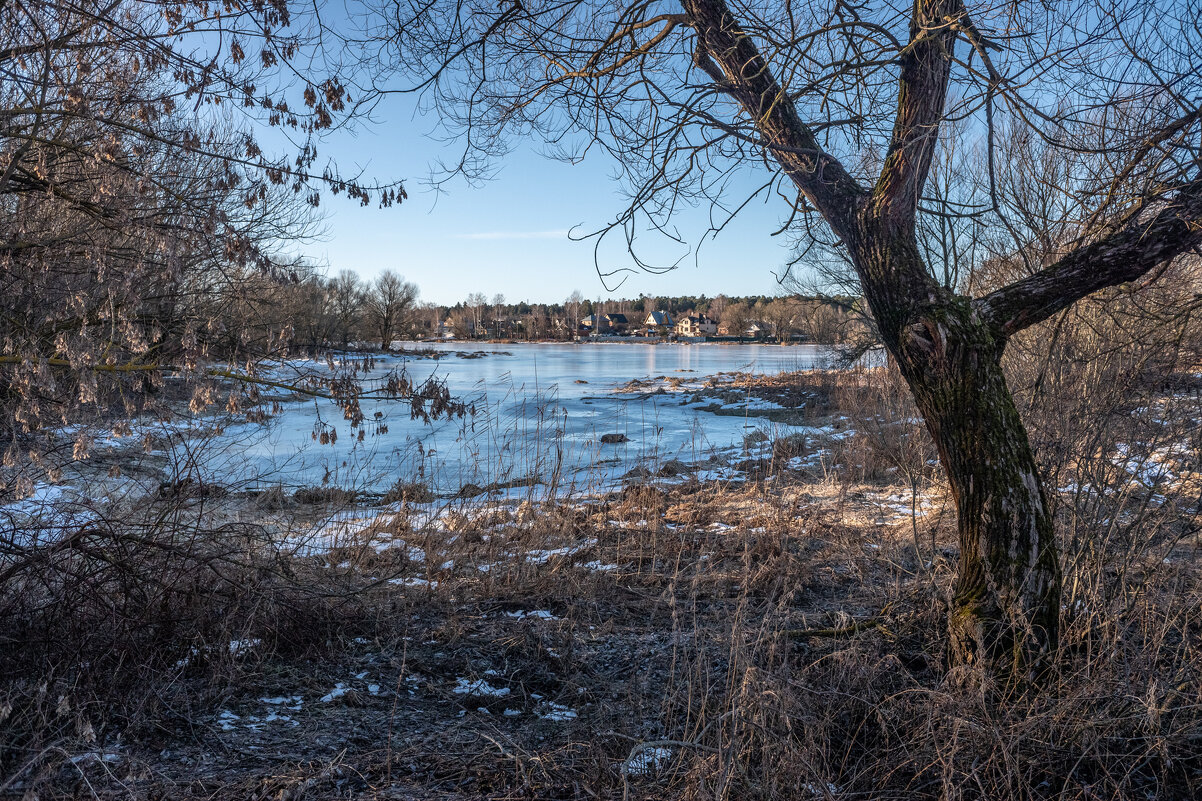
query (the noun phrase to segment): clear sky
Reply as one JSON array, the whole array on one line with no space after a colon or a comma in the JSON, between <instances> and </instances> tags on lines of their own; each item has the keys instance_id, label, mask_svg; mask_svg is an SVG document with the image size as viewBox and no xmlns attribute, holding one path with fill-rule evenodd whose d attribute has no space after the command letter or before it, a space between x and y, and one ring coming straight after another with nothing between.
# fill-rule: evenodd
<instances>
[{"instance_id":1,"label":"clear sky","mask_svg":"<svg viewBox=\"0 0 1202 801\"><path fill-rule=\"evenodd\" d=\"M438 193L431 189L427 179L435 162L455 159L455 146L427 135L435 127L431 119L413 115L409 102L395 101L377 110L375 122L352 135L340 132L320 150L335 160L344 176L362 168L372 178L404 178L409 199L390 209L367 207L324 193L322 207L326 215L324 238L303 248L333 273L350 267L367 279L388 268L420 286L422 299L448 305L462 300L471 292L502 293L508 301L560 302L576 288L589 298L698 294L714 295L777 294L780 290L773 273L780 271L790 255L783 237L771 237L787 210L779 197L753 204L717 238L703 242L698 258L693 255L707 227L709 209L689 209L679 217L679 231L689 245L657 243L652 235L644 236L640 256L665 267L685 256L678 268L666 274L626 272L601 280L594 259L594 240L573 241L567 233L576 227L582 234L604 225L621 207L622 199L612 163L600 155L573 166L540 155L537 142L525 143L497 165L496 177L478 186L456 179ZM606 272L633 266L618 233L597 259Z\"/></svg>"}]
</instances>

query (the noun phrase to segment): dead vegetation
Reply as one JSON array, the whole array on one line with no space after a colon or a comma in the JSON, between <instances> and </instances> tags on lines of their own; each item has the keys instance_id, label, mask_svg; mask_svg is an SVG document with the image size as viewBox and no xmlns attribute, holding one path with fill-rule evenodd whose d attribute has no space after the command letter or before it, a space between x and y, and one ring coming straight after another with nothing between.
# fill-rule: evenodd
<instances>
[{"instance_id":1,"label":"dead vegetation","mask_svg":"<svg viewBox=\"0 0 1202 801\"><path fill-rule=\"evenodd\" d=\"M182 798L815 798L1193 798L1202 782L1202 594L1192 452L1159 449L1198 428L1196 393L1187 377L1143 386L1149 402L1121 405L1089 431L1092 443L1142 441L1159 473L1099 445L1093 458L1074 445L1076 485L1055 495L1067 547L1064 646L1044 691L1003 697L970 669L947 670L944 615L956 559L955 514L903 392L886 371L827 380L830 408L805 435L754 443L763 468L731 481L697 481L689 464L645 476L602 498L548 501L433 500L414 487L397 487L392 507L356 508L351 497L177 493L49 543L5 578L0 621L1 792L19 797ZM1165 432L1159 440L1145 437L1144 405Z\"/></svg>"}]
</instances>

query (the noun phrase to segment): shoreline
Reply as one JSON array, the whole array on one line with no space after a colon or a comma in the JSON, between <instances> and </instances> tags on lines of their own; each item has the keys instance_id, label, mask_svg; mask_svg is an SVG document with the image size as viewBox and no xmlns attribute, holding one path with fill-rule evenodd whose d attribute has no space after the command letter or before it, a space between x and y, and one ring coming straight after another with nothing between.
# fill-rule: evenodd
<instances>
[{"instance_id":1,"label":"shoreline","mask_svg":"<svg viewBox=\"0 0 1202 801\"><path fill-rule=\"evenodd\" d=\"M611 451L602 437L598 446L576 443L576 448L597 448L597 456L590 464L563 465L555 475L474 474L457 485L441 486L432 473L389 475L386 486L369 491L356 480L349 483L305 481L289 475L273 483L254 480L213 481L187 470L186 477L170 465L171 455L185 450L200 464L205 453L223 454L226 448L215 442L228 432L238 438L260 426L227 414L199 418L186 412L179 400L173 419L139 420L128 436L114 436L103 423L92 436L94 451L89 458L64 464L67 479L54 483L38 482L34 499L6 499L0 502L0 512L37 512L39 495L100 496L132 490L151 498L158 492L179 493L184 482L188 491L252 497L283 490L289 494L328 488L374 505L403 486L423 485L430 496L447 499L508 497L515 488L521 495L542 495L566 487L605 492L658 473L663 464L673 463L672 479L691 477L703 483L717 471L726 481L751 479L753 474L771 473L770 459L756 447L748 448L747 437L724 444L713 443L683 460L675 449L660 447L632 459L626 448L644 448L637 438L616 443L620 451ZM845 382L841 370L817 369L766 374L730 370L684 377L662 375L602 388L602 395L581 398L587 404L595 400L642 401L656 396L709 417L731 417L787 425L789 430L772 439L800 436L823 439L839 425L831 413L831 387ZM270 399L283 408L308 399L289 396ZM422 356L394 351L393 357ZM275 415L266 424L265 433L275 425ZM735 466L755 461L751 470ZM624 462L627 469L615 472L613 468ZM282 457L282 464L295 459L295 455ZM447 351L446 357L463 352Z\"/></svg>"},{"instance_id":2,"label":"shoreline","mask_svg":"<svg viewBox=\"0 0 1202 801\"><path fill-rule=\"evenodd\" d=\"M646 337L626 336L603 336L601 337L586 337L569 340L545 339L534 340L502 339L489 339L473 340L449 339L394 340L392 350L397 350L396 343L411 343L415 345L452 344L487 346L498 345L567 345L600 344L663 345L758 345L780 347L802 346L836 348L848 347L847 343L827 343L811 341L798 341L776 342L764 340L750 339L697 337L693 338Z\"/></svg>"}]
</instances>

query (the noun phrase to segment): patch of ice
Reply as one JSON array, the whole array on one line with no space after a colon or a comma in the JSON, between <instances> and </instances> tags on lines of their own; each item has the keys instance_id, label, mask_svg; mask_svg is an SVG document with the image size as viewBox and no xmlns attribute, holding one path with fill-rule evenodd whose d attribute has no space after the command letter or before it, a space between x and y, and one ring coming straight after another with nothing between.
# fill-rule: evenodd
<instances>
[{"instance_id":1,"label":"patch of ice","mask_svg":"<svg viewBox=\"0 0 1202 801\"><path fill-rule=\"evenodd\" d=\"M331 691L320 699L320 702L324 703L328 703L343 696L348 692L348 688L341 682L335 684L335 686Z\"/></svg>"},{"instance_id":2,"label":"patch of ice","mask_svg":"<svg viewBox=\"0 0 1202 801\"><path fill-rule=\"evenodd\" d=\"M578 716L576 711L564 705L558 704L550 701L545 707L545 711L538 712L538 716L543 720L556 721L560 722L574 719Z\"/></svg>"},{"instance_id":3,"label":"patch of ice","mask_svg":"<svg viewBox=\"0 0 1202 801\"><path fill-rule=\"evenodd\" d=\"M8 538L8 544L23 548L47 545L84 528L100 519L101 515L93 506L97 503L106 503L108 499L98 498L95 503L72 488L62 485L41 483L35 486L32 494L22 500L0 505L0 528L13 532Z\"/></svg>"},{"instance_id":4,"label":"patch of ice","mask_svg":"<svg viewBox=\"0 0 1202 801\"><path fill-rule=\"evenodd\" d=\"M200 649L195 646L191 646L187 654L182 658L176 661L174 667L177 669L182 669L187 667L191 664L192 658L200 654Z\"/></svg>"},{"instance_id":5,"label":"patch of ice","mask_svg":"<svg viewBox=\"0 0 1202 801\"><path fill-rule=\"evenodd\" d=\"M729 481L737 479L743 479L744 477L740 471L730 467L723 466L717 468L700 470L696 473L696 477L700 482L721 481Z\"/></svg>"},{"instance_id":6,"label":"patch of ice","mask_svg":"<svg viewBox=\"0 0 1202 801\"><path fill-rule=\"evenodd\" d=\"M292 696L284 696L259 698L260 702L269 705L285 706L289 709L293 710L297 710L301 709L303 701L302 696L298 695Z\"/></svg>"},{"instance_id":7,"label":"patch of ice","mask_svg":"<svg viewBox=\"0 0 1202 801\"><path fill-rule=\"evenodd\" d=\"M91 751L72 756L69 760L74 764L78 764L91 761L110 763L120 761L121 755L115 751L107 750L101 751Z\"/></svg>"},{"instance_id":8,"label":"patch of ice","mask_svg":"<svg viewBox=\"0 0 1202 801\"><path fill-rule=\"evenodd\" d=\"M528 612L524 611L514 611L504 613L508 617L521 620L531 618L546 620L558 620L559 618L548 611L544 610L537 610Z\"/></svg>"},{"instance_id":9,"label":"patch of ice","mask_svg":"<svg viewBox=\"0 0 1202 801\"><path fill-rule=\"evenodd\" d=\"M576 544L555 549L537 550L533 550L526 553L526 561L536 564L545 564L553 558L572 555L587 548L591 547L597 544L597 539L589 539Z\"/></svg>"},{"instance_id":10,"label":"patch of ice","mask_svg":"<svg viewBox=\"0 0 1202 801\"><path fill-rule=\"evenodd\" d=\"M434 587L438 586L439 581L416 577L408 577L406 578L397 578L388 580L389 584L411 587L425 586L428 587Z\"/></svg>"},{"instance_id":11,"label":"patch of ice","mask_svg":"<svg viewBox=\"0 0 1202 801\"><path fill-rule=\"evenodd\" d=\"M671 749L661 746L644 746L624 762L622 770L628 775L647 775L657 773L663 764L669 760L673 753Z\"/></svg>"},{"instance_id":12,"label":"patch of ice","mask_svg":"<svg viewBox=\"0 0 1202 801\"><path fill-rule=\"evenodd\" d=\"M233 655L237 656L261 644L261 639L255 638L232 640L229 644L229 652Z\"/></svg>"},{"instance_id":13,"label":"patch of ice","mask_svg":"<svg viewBox=\"0 0 1202 801\"><path fill-rule=\"evenodd\" d=\"M758 397L753 396L742 400L722 404L722 410L728 410L739 411L746 410L750 411L765 410L780 410L788 408L777 402Z\"/></svg>"},{"instance_id":14,"label":"patch of ice","mask_svg":"<svg viewBox=\"0 0 1202 801\"><path fill-rule=\"evenodd\" d=\"M483 680L471 680L464 678L456 678L457 684L453 691L455 694L482 696L503 697L510 694L511 689L507 687L495 687Z\"/></svg>"}]
</instances>

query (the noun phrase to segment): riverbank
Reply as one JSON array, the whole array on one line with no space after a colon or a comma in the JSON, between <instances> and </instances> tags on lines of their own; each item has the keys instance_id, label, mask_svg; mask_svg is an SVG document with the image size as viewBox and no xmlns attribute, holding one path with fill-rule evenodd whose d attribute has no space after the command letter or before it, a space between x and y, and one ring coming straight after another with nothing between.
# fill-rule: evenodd
<instances>
[{"instance_id":1,"label":"riverbank","mask_svg":"<svg viewBox=\"0 0 1202 801\"><path fill-rule=\"evenodd\" d=\"M392 343L391 350L401 350L410 345L451 345L466 344L480 346L594 344L609 344L702 345L767 345L785 347L820 347L836 349L845 348L851 350L854 346L841 342L823 342L800 339L777 341L768 338L701 336L696 337L660 336L601 335L582 337L568 340L562 339L511 339L507 338L485 339L460 339L452 338L417 340L397 340ZM365 348L363 352L373 352Z\"/></svg>"},{"instance_id":2,"label":"riverbank","mask_svg":"<svg viewBox=\"0 0 1202 801\"><path fill-rule=\"evenodd\" d=\"M748 441L745 463L724 471L669 464L587 497L547 497L533 485L470 497L438 497L422 487L398 487L392 496L358 497L331 486L243 493L180 484L138 503L105 506L19 566L7 562L0 645L6 642L0 720L6 731L0 792L19 796L127 798L711 798L722 782L738 797L877 797L942 798L942 788L974 786L993 799L1020 785L1029 797L1190 797L1202 771L1197 665L1202 664L1202 543L1183 500L1196 489L1196 454L1173 448L1175 426L1190 426L1183 391L1171 391L1143 410L1118 412L1116 423L1147 418L1163 432L1166 448L1125 449L1105 483L1066 482L1053 494L1075 583L1064 610L1064 646L1049 693L996 705L971 672L946 669L943 615L957 560L954 506L915 430L902 390L881 374L813 372L777 377L734 374L696 378L698 402L731 401L724 393L814 407L829 424L826 435ZM1123 599L1136 576L1141 587L1137 604Z\"/></svg>"},{"instance_id":3,"label":"riverbank","mask_svg":"<svg viewBox=\"0 0 1202 801\"><path fill-rule=\"evenodd\" d=\"M47 798L87 791L99 797L511 798L690 798L730 767L745 766L736 783L755 797L774 798L778 788L814 787L812 798L932 796L944 782L981 780L991 797L1014 778L1011 759L1021 757L1024 775L1080 782L1104 769L1124 769L1124 786L1158 787L1157 798L1186 798L1187 779L1200 769L1187 721L1179 713L1149 731L1146 717L1131 720L1127 699L1162 685L1160 703L1176 711L1184 701L1134 646L1133 632L1194 602L1169 591L1197 578L1196 565L1151 571L1146 604L1111 633L1097 631L1089 611L1070 615L1069 643L1107 645L1105 660L1067 655L1054 703L1019 703L1001 720L972 683L943 669L942 610L955 559L954 522L944 491L925 492L915 503L902 489L823 483L788 486L639 486L585 503L502 502L467 508L403 506L387 520L349 521L339 536L309 531L285 561L246 556L246 573L230 570L240 550L222 541L225 566L199 595L192 589L176 642L149 631L116 632L106 623L90 634L93 647L107 635L137 636L142 655L124 671L82 681L48 664L39 683L7 688L6 725L23 731L42 756L5 789ZM1117 743L1149 736L1174 760L1166 779L1164 763L1138 764ZM1110 745L1096 742L1096 727L1107 728ZM1038 745L1049 737L1063 745L1050 750ZM1083 609L1101 598L1079 597Z\"/></svg>"},{"instance_id":4,"label":"riverbank","mask_svg":"<svg viewBox=\"0 0 1202 801\"><path fill-rule=\"evenodd\" d=\"M810 423L803 414L784 413L776 422L764 410L712 398L692 404L681 394L612 392L631 378L687 380L690 386L709 375L735 371L761 376L810 368L828 361L829 352L815 348L770 348L752 346L711 349L530 345L490 351L463 351L446 346L419 352L290 360L260 366L259 375L272 383L258 389L259 405L243 404L234 412L192 411L189 397L173 397L175 379L169 379L152 415L46 433L48 450L69 453L77 439L87 445L88 460L67 460L58 485L46 481L33 488L36 498L95 480L97 497L122 490L154 492L153 472L160 482L221 485L229 492L282 490L288 493L315 487L329 487L364 496L384 496L395 485L423 485L440 498L537 484L544 497L590 493L616 486L632 471L657 471L669 463L685 463L699 471L750 458L741 452L749 435L776 439ZM462 418L427 420L412 417L409 406L371 395L386 388L398 372L414 383L433 380L473 412ZM317 386L345 372L362 387L363 426L352 426L335 402L296 389ZM214 396L236 395L236 387L218 387ZM137 487L122 479L141 478Z\"/></svg>"}]
</instances>

